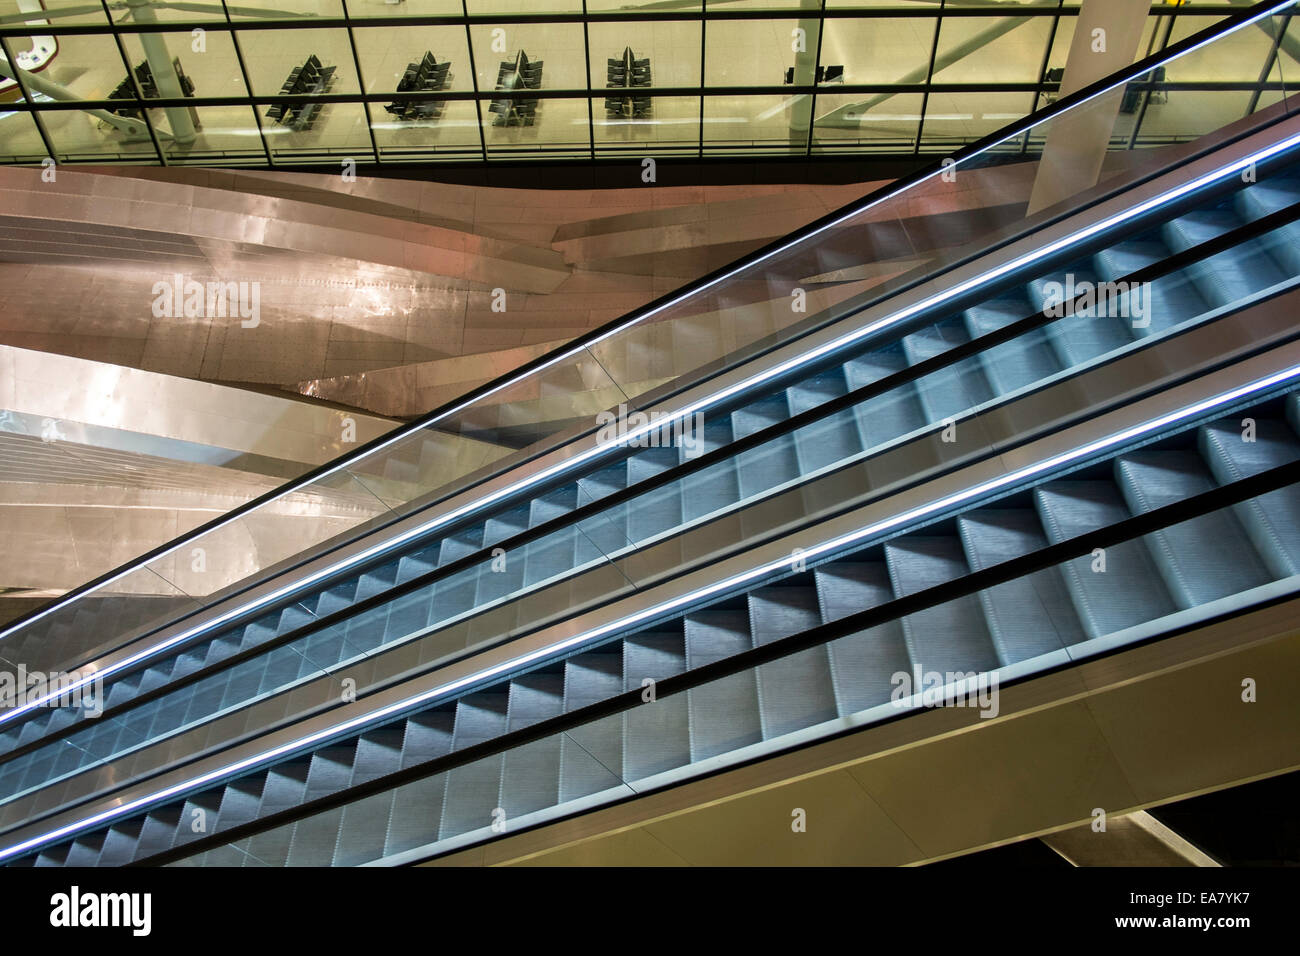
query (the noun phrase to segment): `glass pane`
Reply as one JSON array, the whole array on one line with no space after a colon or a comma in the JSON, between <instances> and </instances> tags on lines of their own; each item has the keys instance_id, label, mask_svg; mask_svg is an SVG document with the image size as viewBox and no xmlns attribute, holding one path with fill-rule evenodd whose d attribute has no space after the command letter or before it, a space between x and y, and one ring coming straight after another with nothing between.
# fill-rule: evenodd
<instances>
[{"instance_id":1,"label":"glass pane","mask_svg":"<svg viewBox=\"0 0 1300 956\"><path fill-rule=\"evenodd\" d=\"M373 494L346 472L338 472L281 496L275 502L235 518L225 524L195 538L178 549L151 561L148 567L188 595L210 597L254 574L270 569L302 551L388 512Z\"/></svg>"},{"instance_id":2,"label":"glass pane","mask_svg":"<svg viewBox=\"0 0 1300 956\"><path fill-rule=\"evenodd\" d=\"M924 98L922 94L865 94L819 93L816 100L817 117L814 135L814 151L858 151L862 150L909 151L915 147Z\"/></svg>"},{"instance_id":3,"label":"glass pane","mask_svg":"<svg viewBox=\"0 0 1300 956\"><path fill-rule=\"evenodd\" d=\"M807 148L809 123L811 118L812 98L806 95L765 94L748 96L707 96L704 102L704 145L706 151L721 152L740 149L747 153L805 153Z\"/></svg>"},{"instance_id":4,"label":"glass pane","mask_svg":"<svg viewBox=\"0 0 1300 956\"><path fill-rule=\"evenodd\" d=\"M195 140L187 145L170 140L162 141L170 164L237 162L241 159L265 164L266 158L256 114L249 106L192 107L192 119L196 128Z\"/></svg>"},{"instance_id":5,"label":"glass pane","mask_svg":"<svg viewBox=\"0 0 1300 956\"><path fill-rule=\"evenodd\" d=\"M922 152L949 152L996 132L1009 123L1024 117L1033 109L1034 93L951 93L935 92L930 94L925 111L921 148Z\"/></svg>"},{"instance_id":6,"label":"glass pane","mask_svg":"<svg viewBox=\"0 0 1300 956\"><path fill-rule=\"evenodd\" d=\"M60 160L99 159L107 162L141 160L156 161L157 153L144 122L134 117L109 113L105 111L52 110L42 113L43 122Z\"/></svg>"},{"instance_id":7,"label":"glass pane","mask_svg":"<svg viewBox=\"0 0 1300 956\"><path fill-rule=\"evenodd\" d=\"M268 9L282 10L290 14L305 17L315 16L340 18L344 15L343 4L338 0L277 0L277 5ZM241 7L243 12L230 11L232 20L252 20L273 19L264 12L269 8L260 3L254 4L230 3L229 7Z\"/></svg>"},{"instance_id":8,"label":"glass pane","mask_svg":"<svg viewBox=\"0 0 1300 956\"><path fill-rule=\"evenodd\" d=\"M541 24L515 23L495 26L477 25L470 29L478 88L485 92L498 89L503 70L513 73L518 62L518 54L523 53L525 67L534 70L535 78L527 78L527 86L549 89L586 89L586 56L582 24L578 22ZM523 5L535 12L530 0Z\"/></svg>"},{"instance_id":9,"label":"glass pane","mask_svg":"<svg viewBox=\"0 0 1300 956\"><path fill-rule=\"evenodd\" d=\"M780 84L796 63L795 45L806 51L802 59L810 71L816 55L817 22L791 19L709 20L705 32L706 53L705 66L705 82L707 86L771 86ZM795 33L803 28L802 36Z\"/></svg>"},{"instance_id":10,"label":"glass pane","mask_svg":"<svg viewBox=\"0 0 1300 956\"><path fill-rule=\"evenodd\" d=\"M606 97L595 99L592 104L594 135L597 153L631 152L640 156L650 146L656 156L674 152L695 153L699 147L699 122L700 100L698 96L665 97L657 96L650 98L649 108L638 115L631 111L614 111L607 109Z\"/></svg>"},{"instance_id":11,"label":"glass pane","mask_svg":"<svg viewBox=\"0 0 1300 956\"><path fill-rule=\"evenodd\" d=\"M843 82L855 84L923 83L929 71L929 60L938 19L917 18L878 19L828 19L820 59L824 68L843 67Z\"/></svg>"},{"instance_id":12,"label":"glass pane","mask_svg":"<svg viewBox=\"0 0 1300 956\"><path fill-rule=\"evenodd\" d=\"M500 97L481 103L483 111L483 130L489 156L514 156L520 159L564 156L585 157L590 156L590 128L589 102L587 98L521 98Z\"/></svg>"},{"instance_id":13,"label":"glass pane","mask_svg":"<svg viewBox=\"0 0 1300 956\"><path fill-rule=\"evenodd\" d=\"M591 55L590 84L593 90L603 90L610 81L609 60L622 60L625 49L630 48L635 59L648 59L652 85L663 87L699 87L700 81L702 28L700 22L680 21L642 21L624 23L594 22L588 25Z\"/></svg>"},{"instance_id":14,"label":"glass pane","mask_svg":"<svg viewBox=\"0 0 1300 956\"><path fill-rule=\"evenodd\" d=\"M934 81L949 83L996 83L1037 82L1052 25L1052 17L946 17L941 20L939 43L934 66Z\"/></svg>"},{"instance_id":15,"label":"glass pane","mask_svg":"<svg viewBox=\"0 0 1300 956\"><path fill-rule=\"evenodd\" d=\"M348 15L353 19L400 17L460 16L465 12L460 0L403 0L399 3L387 2L380 3L354 4L349 6ZM415 27L414 30L441 29L446 28ZM463 36L464 32L463 27L452 27L460 32Z\"/></svg>"},{"instance_id":16,"label":"glass pane","mask_svg":"<svg viewBox=\"0 0 1300 956\"><path fill-rule=\"evenodd\" d=\"M291 92L284 88L293 76L292 92L305 94L322 92L335 93L357 93L359 89L348 33L345 29L303 29L288 31L238 31L237 36L255 96L269 96L281 92ZM300 73L293 72L307 66L309 58L315 58L315 62Z\"/></svg>"},{"instance_id":17,"label":"glass pane","mask_svg":"<svg viewBox=\"0 0 1300 956\"><path fill-rule=\"evenodd\" d=\"M36 124L36 120L32 113L8 109L6 104L0 102L0 160L17 163L38 163L46 157L47 151Z\"/></svg>"},{"instance_id":18,"label":"glass pane","mask_svg":"<svg viewBox=\"0 0 1300 956\"><path fill-rule=\"evenodd\" d=\"M126 79L126 71L116 43L112 36L91 34L59 37L56 41L56 49L45 61L46 65L37 75L39 79L63 87L63 99L109 99ZM9 37L6 41L17 57L40 48L48 49L48 45L38 36Z\"/></svg>"}]
</instances>

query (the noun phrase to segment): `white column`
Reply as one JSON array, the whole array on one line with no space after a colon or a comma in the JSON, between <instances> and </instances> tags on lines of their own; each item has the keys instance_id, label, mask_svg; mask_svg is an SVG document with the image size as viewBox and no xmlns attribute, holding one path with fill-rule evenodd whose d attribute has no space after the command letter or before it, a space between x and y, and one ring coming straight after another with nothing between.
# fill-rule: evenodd
<instances>
[{"instance_id":1,"label":"white column","mask_svg":"<svg viewBox=\"0 0 1300 956\"><path fill-rule=\"evenodd\" d=\"M1047 208L1097 184L1125 91L1120 88L1092 101L1051 122L1029 204L1028 214ZM1061 83L1062 98L1134 63L1152 0L1083 0Z\"/></svg>"}]
</instances>

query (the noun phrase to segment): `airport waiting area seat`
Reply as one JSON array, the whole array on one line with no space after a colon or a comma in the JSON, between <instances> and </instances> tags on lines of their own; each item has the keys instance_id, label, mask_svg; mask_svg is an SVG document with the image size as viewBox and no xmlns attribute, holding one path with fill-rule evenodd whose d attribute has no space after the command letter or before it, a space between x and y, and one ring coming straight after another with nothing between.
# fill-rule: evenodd
<instances>
[{"instance_id":1,"label":"airport waiting area seat","mask_svg":"<svg viewBox=\"0 0 1300 956\"><path fill-rule=\"evenodd\" d=\"M829 65L816 67L816 83L844 83L844 67L840 65ZM785 85L793 85L795 81L795 72L794 67L788 67L785 72L783 81Z\"/></svg>"},{"instance_id":2,"label":"airport waiting area seat","mask_svg":"<svg viewBox=\"0 0 1300 956\"><path fill-rule=\"evenodd\" d=\"M607 88L610 92L606 94L605 107L608 118L628 118L639 119L648 116L652 109L652 98L644 93L652 84L650 58L637 59L630 47L625 47L621 57L607 59Z\"/></svg>"},{"instance_id":3,"label":"airport waiting area seat","mask_svg":"<svg viewBox=\"0 0 1300 956\"><path fill-rule=\"evenodd\" d=\"M543 60L529 60L522 48L514 59L500 62L495 89L499 91L512 91L541 88ZM492 100L488 110L494 114L493 126L531 126L535 124L538 100L534 98L504 97Z\"/></svg>"},{"instance_id":4,"label":"airport waiting area seat","mask_svg":"<svg viewBox=\"0 0 1300 956\"><path fill-rule=\"evenodd\" d=\"M397 87L397 92L414 92L437 91L445 89L450 78L450 61L438 62L431 51L426 51L420 61L409 63ZM436 99L396 101L385 106L385 110L403 120L440 120L445 108L445 100Z\"/></svg>"},{"instance_id":5,"label":"airport waiting area seat","mask_svg":"<svg viewBox=\"0 0 1300 956\"><path fill-rule=\"evenodd\" d=\"M147 61L141 61L133 71L136 83L143 98L148 99L160 98L161 94L158 88L152 69ZM109 99L134 100L136 96L135 88L132 83L132 79L129 75L123 79L109 95ZM184 97L193 97L195 93L194 82L186 75L181 67L179 59L173 59L173 67L176 71ZM141 120L141 109L124 106L110 111L116 115Z\"/></svg>"},{"instance_id":6,"label":"airport waiting area seat","mask_svg":"<svg viewBox=\"0 0 1300 956\"><path fill-rule=\"evenodd\" d=\"M317 55L311 54L303 65L292 69L281 88L280 95L321 94L329 92L336 70L335 66L323 66ZM266 113L267 118L275 120L279 124L298 131L310 130L318 116L322 104L318 102L277 102Z\"/></svg>"}]
</instances>

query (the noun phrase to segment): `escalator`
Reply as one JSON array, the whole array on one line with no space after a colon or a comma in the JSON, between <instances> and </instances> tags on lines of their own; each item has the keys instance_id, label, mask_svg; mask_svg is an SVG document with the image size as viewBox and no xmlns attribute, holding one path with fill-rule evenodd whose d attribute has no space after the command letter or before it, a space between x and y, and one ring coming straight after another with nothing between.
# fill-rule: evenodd
<instances>
[{"instance_id":1,"label":"escalator","mask_svg":"<svg viewBox=\"0 0 1300 956\"><path fill-rule=\"evenodd\" d=\"M115 636L77 637L88 616L16 626L0 637L0 654L102 679L104 717L30 705L0 715L0 860L20 864L112 865L139 862L354 865L436 853L493 835L493 822L571 811L681 779L681 774L892 707L897 674L985 674L1052 665L1168 631L1173 621L1272 595L1300 570L1297 407L1290 322L1278 318L1300 281L1300 179L1292 172L1297 135L1286 117L995 243L856 299L735 361L653 394L679 420L700 414L699 446L640 447L579 429L553 460L537 455L419 503L373 534L294 564L277 580L222 596L230 605L156 626L137 615ZM819 642L845 623L1108 532L1121 534L1098 574L1093 551ZM1077 455L1028 451L1078 433L1111 415L1124 421ZM1123 538L1137 517L1169 514L1191 500L1206 512ZM642 708L643 681L698 680ZM1187 397L1162 419L1143 409L1174 393ZM1233 501L1228 496L1263 476L1276 486ZM918 510L902 503L952 485ZM745 660L766 648L773 658L746 669ZM1115 282L1103 308L1088 295ZM1159 371L1152 379L1124 380L1136 368ZM1240 416L1253 419L1252 441L1243 441Z\"/></svg>"}]
</instances>

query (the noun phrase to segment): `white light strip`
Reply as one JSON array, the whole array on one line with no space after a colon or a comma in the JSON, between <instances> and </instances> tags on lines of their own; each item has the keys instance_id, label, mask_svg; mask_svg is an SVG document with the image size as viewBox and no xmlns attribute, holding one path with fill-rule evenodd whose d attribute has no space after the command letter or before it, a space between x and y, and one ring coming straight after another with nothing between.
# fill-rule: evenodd
<instances>
[{"instance_id":1,"label":"white light strip","mask_svg":"<svg viewBox=\"0 0 1300 956\"><path fill-rule=\"evenodd\" d=\"M789 557L737 574L663 603L450 682L211 771L0 850L0 861L41 845L97 825L278 758L447 695L615 632L790 566ZM805 550L802 558L813 558L1036 476L1091 455L1300 377L1300 366L1295 366L1056 456L929 503Z\"/></svg>"},{"instance_id":2,"label":"white light strip","mask_svg":"<svg viewBox=\"0 0 1300 956\"><path fill-rule=\"evenodd\" d=\"M636 440L792 370L961 295L1003 275L1026 266L1213 183L1232 176L1300 143L1300 133L1288 138L1073 233L812 349L636 428L620 438L619 445L633 446ZM300 578L250 602L187 629L103 669L91 673L0 716L0 725L60 696L140 662L241 615L311 586L317 581L401 546L407 541L578 466L610 448L598 443L585 451L394 536L359 553Z\"/></svg>"},{"instance_id":3,"label":"white light strip","mask_svg":"<svg viewBox=\"0 0 1300 956\"><path fill-rule=\"evenodd\" d=\"M809 241L814 237L868 211L885 202L892 201L949 170L945 168L934 171L897 192L887 194L755 259L747 260L731 270L610 330L585 344L565 351L526 373L507 380L472 400L460 404L412 431L399 434L372 449L359 459L342 459L336 465L305 483L287 487L272 501L310 486L324 478L351 467L393 445L444 419L478 403L489 396L528 378L633 326L779 254ZM126 567L91 590L50 606L20 624L0 632L0 640L53 612L74 602L203 537L179 539L169 548L153 556L148 563ZM1275 6L1213 36L1179 54L1152 66L1150 71L1174 61L1294 5L1298 0L1284 0ZM1041 118L1015 133L996 141L960 162L967 162L1045 123L1053 121L1129 82L1119 81L1079 101L1064 112ZM249 513L243 512L209 529L204 535L213 533Z\"/></svg>"}]
</instances>

